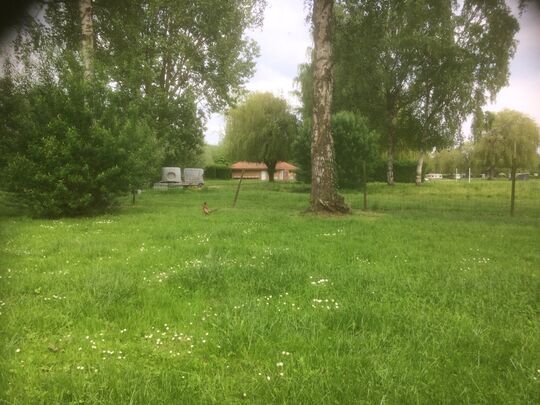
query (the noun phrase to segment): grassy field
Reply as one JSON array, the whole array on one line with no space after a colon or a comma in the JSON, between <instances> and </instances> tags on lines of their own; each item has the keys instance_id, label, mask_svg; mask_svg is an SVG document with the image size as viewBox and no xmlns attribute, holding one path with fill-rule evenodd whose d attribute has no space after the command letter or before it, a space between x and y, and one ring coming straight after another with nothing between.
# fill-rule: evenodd
<instances>
[{"instance_id":1,"label":"grassy field","mask_svg":"<svg viewBox=\"0 0 540 405\"><path fill-rule=\"evenodd\" d=\"M540 403L540 180L517 183L516 216L509 217L509 181L469 183L448 181L417 186L370 184L369 212L361 212L362 196L359 192L345 192L346 199L355 209L351 216L323 217L304 213L309 198L307 186L245 182L236 209L231 208L236 182L212 182L201 190L145 191L133 207L127 198L117 213L100 217L54 220L36 220L12 213L1 216L0 319L0 404L69 403L102 404L216 404L489 403ZM202 201L219 210L206 217L201 214Z\"/></svg>"}]
</instances>

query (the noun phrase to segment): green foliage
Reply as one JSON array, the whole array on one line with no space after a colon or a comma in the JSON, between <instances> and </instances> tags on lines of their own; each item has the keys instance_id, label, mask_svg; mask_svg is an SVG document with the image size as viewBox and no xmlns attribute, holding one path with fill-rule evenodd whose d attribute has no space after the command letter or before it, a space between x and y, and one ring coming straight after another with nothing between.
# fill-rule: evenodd
<instances>
[{"instance_id":1,"label":"green foliage","mask_svg":"<svg viewBox=\"0 0 540 405\"><path fill-rule=\"evenodd\" d=\"M164 147L165 153L157 165L178 166L191 166L199 163L204 141L204 122L208 112L220 110L231 104L241 92L246 79L252 75L257 49L255 42L245 36L245 31L260 24L265 0L218 1L120 0L116 1L96 0L93 4L93 24L95 48L93 65L104 81L112 86L126 105L138 104L141 118ZM27 77L41 77L43 72L53 77L57 74L58 66L66 56L80 59L81 29L78 2L63 0L38 4L26 21L12 47L17 73Z\"/></svg>"},{"instance_id":2,"label":"green foliage","mask_svg":"<svg viewBox=\"0 0 540 405\"><path fill-rule=\"evenodd\" d=\"M298 169L296 173L296 177L299 182L311 183L312 178L311 173L311 142L312 122L311 118L304 118L295 138L292 144L292 158Z\"/></svg>"},{"instance_id":3,"label":"green foliage","mask_svg":"<svg viewBox=\"0 0 540 405\"><path fill-rule=\"evenodd\" d=\"M27 105L27 100L18 93L15 85L10 76L6 76L0 79L0 115L2 118L0 121L0 171L4 170L8 163L11 155L13 151L24 151L24 137L20 130L19 123L26 121L25 112ZM0 176L0 186L4 185L7 180L5 176Z\"/></svg>"},{"instance_id":4,"label":"green foliage","mask_svg":"<svg viewBox=\"0 0 540 405\"><path fill-rule=\"evenodd\" d=\"M394 175L396 183L415 183L417 162L412 160L398 160L394 162ZM387 161L379 160L374 166L372 177L369 178L370 181L382 182L386 182L387 170Z\"/></svg>"},{"instance_id":5,"label":"green foliage","mask_svg":"<svg viewBox=\"0 0 540 405\"><path fill-rule=\"evenodd\" d=\"M362 182L363 164L364 160L367 166L368 176L373 173L378 157L378 134L370 129L365 118L351 112L343 111L332 116L332 132L334 144L336 172L339 187L358 187ZM297 180L305 182L311 182L311 162L310 158L311 136L311 119L305 119L293 144L294 161L298 164Z\"/></svg>"},{"instance_id":6,"label":"green foliage","mask_svg":"<svg viewBox=\"0 0 540 405\"><path fill-rule=\"evenodd\" d=\"M226 153L225 146L222 141L219 145L213 145L207 144L204 148L204 166L213 165L229 166L232 162L226 158Z\"/></svg>"},{"instance_id":7,"label":"green foliage","mask_svg":"<svg viewBox=\"0 0 540 405\"><path fill-rule=\"evenodd\" d=\"M215 164L213 165L207 165L204 170L205 170L204 174L206 179L222 179L224 180L231 179L232 175L232 170L229 166L223 165Z\"/></svg>"},{"instance_id":8,"label":"green foliage","mask_svg":"<svg viewBox=\"0 0 540 405\"><path fill-rule=\"evenodd\" d=\"M313 76L313 63L305 63L298 66L298 74L294 80L295 85L298 89L295 93L297 97L301 100L301 105L299 112L302 118L302 121L311 120L313 116L313 93L314 89Z\"/></svg>"},{"instance_id":9,"label":"green foliage","mask_svg":"<svg viewBox=\"0 0 540 405\"><path fill-rule=\"evenodd\" d=\"M241 89L247 78L253 74L258 48L255 41L246 36L245 31L261 24L265 1L259 0L220 1L160 0L117 0L113 2L106 0L96 0L94 7L96 18L96 30L100 35L97 40L97 55L109 69L108 74L123 87L133 92L140 91L147 96L164 96L173 102L178 94L183 95L186 91L194 95L201 105L206 105L217 111L231 104Z\"/></svg>"},{"instance_id":10,"label":"green foliage","mask_svg":"<svg viewBox=\"0 0 540 405\"><path fill-rule=\"evenodd\" d=\"M0 168L6 189L16 193L33 215L50 217L83 215L102 212L114 206L118 197L130 191L147 185L154 174L152 170L160 157L160 150L154 137L136 107L119 103L114 92L99 83L88 84L83 80L81 72L63 74L59 79L59 83L48 82L15 88L9 93L2 93L0 106L5 107L7 98L18 104L17 114L11 116L9 131L3 131L4 165Z\"/></svg>"},{"instance_id":11,"label":"green foliage","mask_svg":"<svg viewBox=\"0 0 540 405\"><path fill-rule=\"evenodd\" d=\"M446 175L454 175L457 168L458 173L467 173L469 168L476 169L473 165L473 145L469 144L465 144L458 148L445 149L432 153L428 158L426 172L440 173ZM475 169L474 174L478 175L478 174Z\"/></svg>"},{"instance_id":12,"label":"green foliage","mask_svg":"<svg viewBox=\"0 0 540 405\"><path fill-rule=\"evenodd\" d=\"M133 101L140 103L143 107L141 112L144 119L158 139L164 150L164 155L160 165L170 167L189 167L198 165L202 152L204 136L203 129L203 118L199 113L194 96L190 92L176 97L172 100L163 95Z\"/></svg>"},{"instance_id":13,"label":"green foliage","mask_svg":"<svg viewBox=\"0 0 540 405\"><path fill-rule=\"evenodd\" d=\"M15 61L4 70L0 108L7 118L1 125L0 164L5 188L15 191L36 216L78 215L103 211L113 206L118 196L146 185L159 165L178 166L198 165L203 145L203 123L207 112L229 105L241 91L246 78L252 74L257 50L254 41L245 36L245 30L260 24L265 1L243 0L233 2L148 0L111 2L98 0L92 4L95 50L92 54L92 83L85 84L81 77L81 21L77 1L39 2L26 17L8 53Z\"/></svg>"},{"instance_id":14,"label":"green foliage","mask_svg":"<svg viewBox=\"0 0 540 405\"><path fill-rule=\"evenodd\" d=\"M518 169L529 169L535 166L537 156L537 152L540 141L540 129L533 119L522 113L512 110L504 110L497 113L492 113L493 119L489 121L489 126L485 127L485 131L483 135L476 144L474 152L476 160L481 167L488 170L491 177L493 177L497 171L510 168L512 164L512 160L515 144L516 150L516 164Z\"/></svg>"},{"instance_id":15,"label":"green foliage","mask_svg":"<svg viewBox=\"0 0 540 405\"><path fill-rule=\"evenodd\" d=\"M381 145L386 146L390 155L396 155L400 148L412 148L423 151L450 146L458 140L461 124L467 115L481 107L507 83L509 62L515 51L514 36L519 27L504 0L452 2L406 1L388 0L380 1L370 0L366 1L353 0L336 3L333 47L334 80L333 111L347 110L359 113L368 119L369 127L379 132ZM304 65L299 70L297 81L300 88L304 118L310 114L309 108L313 103L311 65Z\"/></svg>"},{"instance_id":16,"label":"green foliage","mask_svg":"<svg viewBox=\"0 0 540 405\"><path fill-rule=\"evenodd\" d=\"M245 160L255 162L264 162L268 168L270 180L272 182L276 163L289 159L291 146L297 130L297 122L286 101L269 93L254 93L249 95L243 103L227 112L226 130L224 142L227 150L227 157L232 160Z\"/></svg>"},{"instance_id":17,"label":"green foliage","mask_svg":"<svg viewBox=\"0 0 540 405\"><path fill-rule=\"evenodd\" d=\"M343 111L336 114L332 117L332 130L334 141L334 147L336 155L336 171L339 187L357 187L362 184L363 162L366 162L368 175L373 172L379 154L378 147L378 143L379 137L377 133L369 129L366 119L351 112Z\"/></svg>"}]
</instances>

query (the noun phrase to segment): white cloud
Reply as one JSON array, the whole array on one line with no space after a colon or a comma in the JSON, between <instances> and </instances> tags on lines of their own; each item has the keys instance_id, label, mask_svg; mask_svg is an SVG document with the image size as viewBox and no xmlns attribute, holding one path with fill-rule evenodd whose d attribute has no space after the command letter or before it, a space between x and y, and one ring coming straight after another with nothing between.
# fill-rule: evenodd
<instances>
[{"instance_id":1,"label":"white cloud","mask_svg":"<svg viewBox=\"0 0 540 405\"><path fill-rule=\"evenodd\" d=\"M205 138L206 143L216 145L221 141L223 136L225 127L225 123L224 118L222 114L211 114L208 121L206 125Z\"/></svg>"},{"instance_id":2,"label":"white cloud","mask_svg":"<svg viewBox=\"0 0 540 405\"><path fill-rule=\"evenodd\" d=\"M286 99L292 106L298 106L299 102L291 93L294 89L294 78L297 74L298 66L308 60L308 50L312 42L308 24L306 20L307 11L304 7L304 0L270 0L266 9L263 28L249 32L248 35L259 43L260 55L257 61L256 72L252 79L247 83L246 88L251 91L269 92ZM206 142L212 144L217 144L220 140L219 134L224 132L224 119L222 114L212 114L207 125L205 136Z\"/></svg>"},{"instance_id":3,"label":"white cloud","mask_svg":"<svg viewBox=\"0 0 540 405\"><path fill-rule=\"evenodd\" d=\"M540 126L540 41L540 8L531 2L524 14L519 17L520 29L516 36L518 46L513 60L510 65L510 77L508 85L500 91L496 98L496 101L485 106L485 110L497 112L506 109L512 109L529 115ZM471 119L464 124L464 134L469 135ZM517 17L517 8L513 6L513 10Z\"/></svg>"}]
</instances>

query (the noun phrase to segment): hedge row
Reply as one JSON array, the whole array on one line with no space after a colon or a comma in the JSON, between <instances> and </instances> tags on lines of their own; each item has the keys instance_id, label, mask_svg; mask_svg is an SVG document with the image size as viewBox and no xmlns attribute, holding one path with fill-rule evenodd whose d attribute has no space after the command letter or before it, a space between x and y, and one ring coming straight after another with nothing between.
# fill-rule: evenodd
<instances>
[{"instance_id":1,"label":"hedge row","mask_svg":"<svg viewBox=\"0 0 540 405\"><path fill-rule=\"evenodd\" d=\"M204 174L206 179L231 179L232 175L232 170L230 167L223 165L209 165L205 167L205 171Z\"/></svg>"},{"instance_id":2,"label":"hedge row","mask_svg":"<svg viewBox=\"0 0 540 405\"><path fill-rule=\"evenodd\" d=\"M394 161L394 181L397 183L415 183L416 175L416 170L417 162L412 160L405 161ZM387 161L385 160L383 161L379 161L375 166L373 174L370 177L369 181L386 182L387 180Z\"/></svg>"}]
</instances>

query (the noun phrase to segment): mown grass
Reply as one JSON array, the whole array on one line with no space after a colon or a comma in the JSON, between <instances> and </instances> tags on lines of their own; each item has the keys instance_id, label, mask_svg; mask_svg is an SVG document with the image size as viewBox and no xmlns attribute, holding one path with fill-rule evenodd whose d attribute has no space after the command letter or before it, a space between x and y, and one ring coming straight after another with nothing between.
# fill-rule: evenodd
<instances>
[{"instance_id":1,"label":"mown grass","mask_svg":"<svg viewBox=\"0 0 540 405\"><path fill-rule=\"evenodd\" d=\"M245 182L236 209L231 208L236 182L212 182L203 189L143 193L134 207L127 201L116 214L92 218L37 220L10 212L2 217L0 284L0 404L83 403L95 404L246 403L330 404L337 403L540 403L540 197L540 181L518 182L516 216L509 217L509 182L445 182L417 186L370 184L369 212L361 212L362 194L352 191L344 193L355 213L341 217L316 216L305 212L309 199L307 186ZM206 217L201 214L202 201L219 210Z\"/></svg>"}]
</instances>

